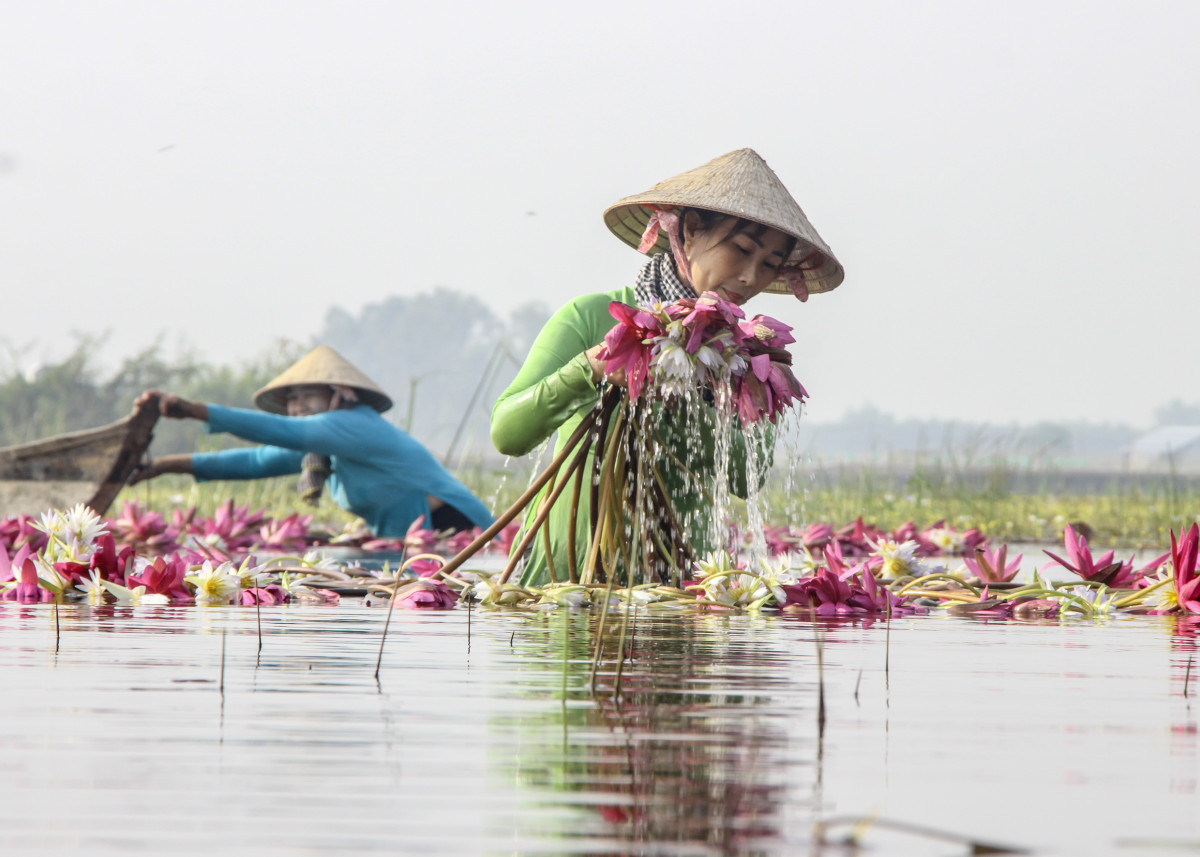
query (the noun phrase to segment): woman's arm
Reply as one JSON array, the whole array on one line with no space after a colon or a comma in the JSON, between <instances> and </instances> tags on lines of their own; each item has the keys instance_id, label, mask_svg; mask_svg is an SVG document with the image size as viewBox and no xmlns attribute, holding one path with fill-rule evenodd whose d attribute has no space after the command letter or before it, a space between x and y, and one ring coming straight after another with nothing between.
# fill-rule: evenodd
<instances>
[{"instance_id":1,"label":"woman's arm","mask_svg":"<svg viewBox=\"0 0 1200 857\"><path fill-rule=\"evenodd\" d=\"M139 463L128 479L128 484L132 485L167 473L192 474L192 456L187 454L172 454L153 459L148 458Z\"/></svg>"},{"instance_id":2,"label":"woman's arm","mask_svg":"<svg viewBox=\"0 0 1200 857\"><path fill-rule=\"evenodd\" d=\"M197 481L255 479L300 473L304 453L275 446L258 446L250 448L227 449L208 453L196 453L191 456L191 470Z\"/></svg>"},{"instance_id":3,"label":"woman's arm","mask_svg":"<svg viewBox=\"0 0 1200 857\"><path fill-rule=\"evenodd\" d=\"M386 422L365 406L348 410L335 410L309 416L292 417L210 404L207 408L210 432L225 432L250 441L302 452L313 452L328 456L340 456L360 460L368 459L380 453L379 447L387 441Z\"/></svg>"},{"instance_id":4,"label":"woman's arm","mask_svg":"<svg viewBox=\"0 0 1200 857\"><path fill-rule=\"evenodd\" d=\"M518 375L493 406L490 435L499 452L509 455L524 455L546 439L574 414L592 407L599 398L594 354L587 353L600 343L614 322L607 310L613 294L594 294L576 299L557 312L545 326L535 341Z\"/></svg>"}]
</instances>

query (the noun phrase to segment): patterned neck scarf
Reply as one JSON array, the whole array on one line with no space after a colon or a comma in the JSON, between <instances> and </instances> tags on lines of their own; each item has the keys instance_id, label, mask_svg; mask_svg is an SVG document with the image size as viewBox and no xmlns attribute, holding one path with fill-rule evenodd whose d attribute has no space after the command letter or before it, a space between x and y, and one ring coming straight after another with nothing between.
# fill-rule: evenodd
<instances>
[{"instance_id":1,"label":"patterned neck scarf","mask_svg":"<svg viewBox=\"0 0 1200 857\"><path fill-rule=\"evenodd\" d=\"M695 298L696 294L691 287L684 284L678 275L669 253L660 253L650 258L639 273L635 286L635 291L638 303L643 306L649 307L656 303L671 302L685 298Z\"/></svg>"}]
</instances>

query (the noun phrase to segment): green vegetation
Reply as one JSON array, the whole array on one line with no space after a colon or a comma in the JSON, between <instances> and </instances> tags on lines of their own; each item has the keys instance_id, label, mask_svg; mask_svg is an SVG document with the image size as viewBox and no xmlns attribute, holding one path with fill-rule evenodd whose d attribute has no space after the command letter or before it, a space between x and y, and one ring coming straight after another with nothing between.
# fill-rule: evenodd
<instances>
[{"instance_id":1,"label":"green vegetation","mask_svg":"<svg viewBox=\"0 0 1200 857\"><path fill-rule=\"evenodd\" d=\"M1097 491L1068 490L1047 477L1044 487L1034 492L1007 489L1007 474L997 469L982 479L968 480L956 474L933 469L920 471L900 484L884 476L862 473L853 479L813 481L797 496L785 495L774 479L768 493L770 510L790 509L793 523L824 521L839 526L859 518L889 529L911 520L923 528L941 520L960 531L974 526L995 542L1060 542L1065 524L1086 524L1094 546L1165 550L1169 544L1169 530L1180 532L1200 517L1200 489L1169 477L1127 487L1114 478L1110 484Z\"/></svg>"},{"instance_id":2,"label":"green vegetation","mask_svg":"<svg viewBox=\"0 0 1200 857\"><path fill-rule=\"evenodd\" d=\"M1178 532L1200 517L1200 491L1169 482L1129 489L1116 486L1097 494L1011 492L997 485L969 486L961 480L931 477L927 474L911 478L900 488L882 477L863 476L856 481L818 484L785 495L775 479L766 492L767 522L774 525L826 522L838 527L859 518L890 530L912 519L921 528L941 520L961 531L976 526L993 541L1001 543L1035 542L1059 543L1066 523L1085 523L1092 533L1090 540L1097 548L1167 550L1170 529ZM165 477L124 490L110 514L115 514L121 500L135 500L166 515L174 509L195 506L202 515L208 515L227 499L279 518L293 513L314 514L314 519L338 531L354 518L333 505L326 493L315 511L300 503L291 478L238 482L195 483L187 477ZM477 468L459 472L459 477L496 512L509 508L528 484L530 473L526 462L513 462L509 470Z\"/></svg>"}]
</instances>

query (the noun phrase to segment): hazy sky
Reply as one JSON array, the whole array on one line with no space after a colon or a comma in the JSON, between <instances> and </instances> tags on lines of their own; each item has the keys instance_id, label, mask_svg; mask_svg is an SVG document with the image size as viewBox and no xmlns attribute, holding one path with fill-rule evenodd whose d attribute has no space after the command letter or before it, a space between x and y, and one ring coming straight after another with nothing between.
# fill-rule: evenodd
<instances>
[{"instance_id":1,"label":"hazy sky","mask_svg":"<svg viewBox=\"0 0 1200 857\"><path fill-rule=\"evenodd\" d=\"M845 284L804 304L765 295L750 306L798 326L797 373L812 394L811 417L828 420L867 402L898 415L996 421L1080 418L1148 423L1155 407L1174 397L1200 402L1195 318L1200 310L1200 3L1124 2L639 2L372 3L362 2L70 2L5 0L0 7L0 262L5 342L31 363L66 351L72 331L111 332L110 352L124 355L162 335L222 361L254 356L275 337L314 335L332 303L356 313L364 304L444 285L482 296L500 312L534 298L556 307L577 294L629 284L642 259L606 232L600 212L615 200L735 148L753 146L777 172L847 269ZM446 330L448 360L458 331Z\"/></svg>"}]
</instances>

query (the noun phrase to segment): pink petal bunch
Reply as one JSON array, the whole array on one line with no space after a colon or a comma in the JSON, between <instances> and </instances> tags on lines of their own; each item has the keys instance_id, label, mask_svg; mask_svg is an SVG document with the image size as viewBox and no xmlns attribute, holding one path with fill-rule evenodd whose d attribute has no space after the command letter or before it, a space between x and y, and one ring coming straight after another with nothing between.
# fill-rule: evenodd
<instances>
[{"instance_id":1,"label":"pink petal bunch","mask_svg":"<svg viewBox=\"0 0 1200 857\"><path fill-rule=\"evenodd\" d=\"M836 563L831 563L829 567L819 567L813 575L802 578L795 584L786 584L779 587L787 596L779 606L789 610L808 609L820 616L876 615L880 614L901 615L926 611L924 608L896 595L878 583L869 569L863 564L839 571Z\"/></svg>"},{"instance_id":2,"label":"pink petal bunch","mask_svg":"<svg viewBox=\"0 0 1200 857\"><path fill-rule=\"evenodd\" d=\"M639 399L648 385L661 394L670 394L678 389L729 384L732 406L745 426L764 418L775 421L779 413L809 396L791 371L791 358L784 346L794 342L789 325L760 314L747 320L740 307L710 292L644 310L614 301L609 310L617 323L607 334L599 356L605 363L606 375L624 371L631 399Z\"/></svg>"},{"instance_id":3,"label":"pink petal bunch","mask_svg":"<svg viewBox=\"0 0 1200 857\"><path fill-rule=\"evenodd\" d=\"M627 381L630 398L639 399L649 374L654 342L665 335L665 330L658 317L651 312L614 301L610 303L610 314L619 322L607 334L598 358L605 361L606 375L624 371Z\"/></svg>"}]
</instances>

